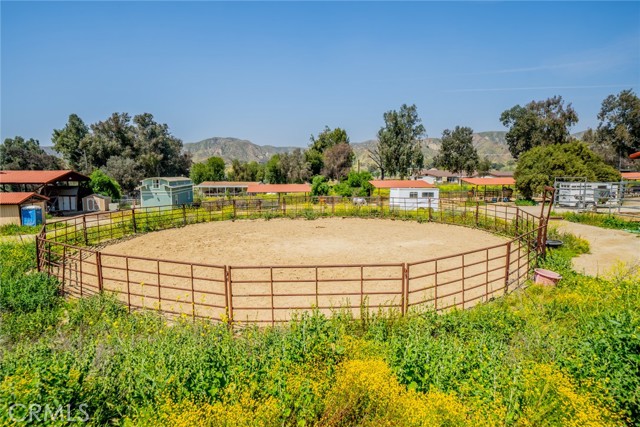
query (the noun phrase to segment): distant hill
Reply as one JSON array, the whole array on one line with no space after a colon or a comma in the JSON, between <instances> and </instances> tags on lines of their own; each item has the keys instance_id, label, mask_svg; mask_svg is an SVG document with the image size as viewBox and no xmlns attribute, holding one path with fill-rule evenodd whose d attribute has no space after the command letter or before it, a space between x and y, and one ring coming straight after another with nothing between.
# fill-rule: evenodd
<instances>
[{"instance_id":1,"label":"distant hill","mask_svg":"<svg viewBox=\"0 0 640 427\"><path fill-rule=\"evenodd\" d=\"M505 138L506 131L490 131L486 132L473 133L473 142L481 158L487 156L492 162L501 164L508 168L512 167L515 163L508 149ZM356 160L360 162L360 167L366 169L374 165L369 156L369 151L374 148L376 140L369 140L363 142L351 144L356 155ZM440 138L427 138L422 141L422 151L424 155L426 164L429 164L438 152L441 144Z\"/></svg>"},{"instance_id":2,"label":"distant hill","mask_svg":"<svg viewBox=\"0 0 640 427\"><path fill-rule=\"evenodd\" d=\"M277 147L268 145L262 146L253 143L247 140L229 137L213 137L197 142L184 144L184 151L191 153L194 162L201 162L212 156L217 156L223 158L228 165L235 159L245 162L255 161L258 162L266 162L269 158L275 154L293 151L297 147Z\"/></svg>"},{"instance_id":3,"label":"distant hill","mask_svg":"<svg viewBox=\"0 0 640 427\"><path fill-rule=\"evenodd\" d=\"M58 158L62 158L62 155L53 148L53 146L41 146L41 147L46 154L54 156Z\"/></svg>"},{"instance_id":4,"label":"distant hill","mask_svg":"<svg viewBox=\"0 0 640 427\"><path fill-rule=\"evenodd\" d=\"M184 143L184 151L191 153L194 162L201 162L212 156L222 157L228 165L235 159L245 162L255 161L264 164L273 154L290 152L297 148L307 148L305 147L279 147L268 145L261 145L255 144L248 140L230 137L213 137L198 142ZM487 156L492 162L501 164L508 168L514 168L515 162L508 150L505 138L506 131L488 131L474 133L473 138L474 145L481 157ZM376 140L369 140L361 142L351 143L361 168L366 169L374 165L369 156L369 151L375 146ZM429 164L440 148L441 140L437 138L427 138L422 141L422 150L427 164ZM62 156L50 146L41 146L47 153L58 157ZM572 135L579 138L584 132L578 132Z\"/></svg>"}]
</instances>

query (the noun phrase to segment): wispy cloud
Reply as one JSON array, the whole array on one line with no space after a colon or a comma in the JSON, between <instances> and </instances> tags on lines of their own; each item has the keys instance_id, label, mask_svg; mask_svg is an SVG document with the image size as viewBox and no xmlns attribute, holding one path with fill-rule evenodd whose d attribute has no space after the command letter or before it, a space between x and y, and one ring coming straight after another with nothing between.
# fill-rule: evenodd
<instances>
[{"instance_id":1,"label":"wispy cloud","mask_svg":"<svg viewBox=\"0 0 640 427\"><path fill-rule=\"evenodd\" d=\"M575 90L594 89L607 88L634 87L638 84L612 84L610 85L590 85L568 86L541 86L519 87L489 88L469 88L445 90L445 92L455 93L478 92L492 92L515 91L547 90Z\"/></svg>"},{"instance_id":2,"label":"wispy cloud","mask_svg":"<svg viewBox=\"0 0 640 427\"><path fill-rule=\"evenodd\" d=\"M502 74L521 73L541 71L545 71L569 69L573 69L586 67L595 65L601 62L597 61L586 61L566 63L544 65L525 67L513 68L509 68L494 70L482 71L471 73L466 73L462 75L485 75Z\"/></svg>"}]
</instances>

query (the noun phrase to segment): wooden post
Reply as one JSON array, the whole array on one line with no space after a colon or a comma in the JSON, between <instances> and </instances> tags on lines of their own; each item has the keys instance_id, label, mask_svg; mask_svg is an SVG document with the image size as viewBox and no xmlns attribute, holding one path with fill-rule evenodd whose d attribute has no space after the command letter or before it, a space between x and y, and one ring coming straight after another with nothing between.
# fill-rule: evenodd
<instances>
[{"instance_id":1,"label":"wooden post","mask_svg":"<svg viewBox=\"0 0 640 427\"><path fill-rule=\"evenodd\" d=\"M232 201L233 217L234 221L236 218L237 213L236 210L236 201L234 198Z\"/></svg>"},{"instance_id":2,"label":"wooden post","mask_svg":"<svg viewBox=\"0 0 640 427\"><path fill-rule=\"evenodd\" d=\"M133 229L134 234L137 234L137 228L135 212L135 208L132 208L131 211L132 215L132 219Z\"/></svg>"},{"instance_id":3,"label":"wooden post","mask_svg":"<svg viewBox=\"0 0 640 427\"><path fill-rule=\"evenodd\" d=\"M183 226L185 226L187 222L186 219L186 205L184 204L182 204L182 212L183 222Z\"/></svg>"}]
</instances>

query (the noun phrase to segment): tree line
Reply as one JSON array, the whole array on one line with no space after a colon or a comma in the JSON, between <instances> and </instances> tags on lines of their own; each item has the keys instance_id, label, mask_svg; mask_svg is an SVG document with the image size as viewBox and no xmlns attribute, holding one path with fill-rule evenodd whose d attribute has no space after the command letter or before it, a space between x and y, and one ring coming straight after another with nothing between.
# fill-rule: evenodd
<instances>
[{"instance_id":1,"label":"tree line","mask_svg":"<svg viewBox=\"0 0 640 427\"><path fill-rule=\"evenodd\" d=\"M105 120L88 125L76 114L71 114L64 128L53 130L52 143L63 159L47 154L35 139L7 138L0 147L0 169L58 169L66 167L88 174L98 171L96 180L104 188L105 179L112 178L122 190L130 193L144 177L189 175L194 182L229 180L277 183L294 183L313 182L318 189L329 180L350 189L349 178L355 157L346 129L325 127L317 136L311 135L308 147L274 155L265 163L232 161L229 168L220 157L212 157L201 163L193 163L189 154L183 151L183 142L170 133L168 125L156 122L152 114L144 113L132 117L127 113L115 113ZM631 89L605 98L598 115L599 123L597 129L588 129L582 136L582 143L571 136L570 130L578 121L578 116L570 103L566 105L560 96L513 107L502 112L500 120L507 129L506 140L511 155L518 161L515 174L519 190L528 197L550 183L554 176L582 176L595 180L617 180L619 175L615 168L633 167L627 155L640 149L640 99ZM381 178L394 177L404 178L416 174L425 164L421 145L427 133L415 105L403 104L399 110L390 110L383 114L384 125L378 130L376 143L368 154ZM488 158L480 158L473 142L473 130L465 125L443 130L440 149L433 161L434 166L456 173L488 172L492 164ZM352 176L351 183L359 180Z\"/></svg>"}]
</instances>

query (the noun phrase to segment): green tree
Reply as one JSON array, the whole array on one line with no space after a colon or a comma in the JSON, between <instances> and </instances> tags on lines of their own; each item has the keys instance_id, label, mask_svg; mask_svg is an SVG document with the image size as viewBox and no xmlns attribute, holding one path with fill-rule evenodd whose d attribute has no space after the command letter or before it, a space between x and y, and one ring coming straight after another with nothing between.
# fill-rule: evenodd
<instances>
[{"instance_id":1,"label":"green tree","mask_svg":"<svg viewBox=\"0 0 640 427\"><path fill-rule=\"evenodd\" d=\"M181 140L171 135L166 124L157 123L151 114L143 113L132 118L128 113L113 113L108 119L91 124L89 130L77 115L71 115L67 124L62 130L54 130L52 141L61 151L72 167L78 167L87 174L96 169L102 169L111 176L127 191L133 190L145 176L180 176L188 174L191 163L190 155L182 152L183 144Z\"/></svg>"},{"instance_id":2,"label":"green tree","mask_svg":"<svg viewBox=\"0 0 640 427\"><path fill-rule=\"evenodd\" d=\"M477 168L477 171L479 175L486 175L491 169L493 165L493 164L490 159L486 156L483 157L483 158L479 160Z\"/></svg>"},{"instance_id":3,"label":"green tree","mask_svg":"<svg viewBox=\"0 0 640 427\"><path fill-rule=\"evenodd\" d=\"M250 162L242 162L236 159L232 160L232 166L229 175L229 179L236 181L246 181L253 182L262 181L264 178L264 166L254 161Z\"/></svg>"},{"instance_id":4,"label":"green tree","mask_svg":"<svg viewBox=\"0 0 640 427\"><path fill-rule=\"evenodd\" d=\"M363 197L369 197L373 191L373 187L369 181L373 179L371 173L367 171L355 172L357 171L350 171L347 178L347 184L353 189L352 194L356 196Z\"/></svg>"},{"instance_id":5,"label":"green tree","mask_svg":"<svg viewBox=\"0 0 640 427\"><path fill-rule=\"evenodd\" d=\"M91 132L83 138L80 145L80 149L84 151L92 170L96 168L100 168L106 165L109 160L114 157L118 157L132 159L136 159L139 153L135 150L135 128L130 122L131 119L129 113L113 113L106 121L100 121L90 125ZM137 167L139 175L143 175L139 167Z\"/></svg>"},{"instance_id":6,"label":"green tree","mask_svg":"<svg viewBox=\"0 0 640 427\"><path fill-rule=\"evenodd\" d=\"M329 194L329 186L326 177L319 175L313 177L312 181L311 192L312 196L316 196L325 195Z\"/></svg>"},{"instance_id":7,"label":"green tree","mask_svg":"<svg viewBox=\"0 0 640 427\"><path fill-rule=\"evenodd\" d=\"M330 179L340 180L347 177L355 158L352 147L347 143L340 143L327 149L324 154L324 164L322 174L326 176Z\"/></svg>"},{"instance_id":8,"label":"green tree","mask_svg":"<svg viewBox=\"0 0 640 427\"><path fill-rule=\"evenodd\" d=\"M305 153L305 159L308 164L309 162L310 173L316 175L321 173L325 164L325 152L338 144L349 144L349 138L346 131L340 127L332 129L327 126L325 126L324 130L319 134L317 138L312 135L310 139L311 143L310 147Z\"/></svg>"},{"instance_id":9,"label":"green tree","mask_svg":"<svg viewBox=\"0 0 640 427\"><path fill-rule=\"evenodd\" d=\"M54 149L58 152L62 154L70 168L86 173L89 173L92 168L89 163L85 150L82 146L82 142L89 133L89 128L77 114L70 114L68 121L64 128L59 130L54 129L52 137L52 141L54 145Z\"/></svg>"},{"instance_id":10,"label":"green tree","mask_svg":"<svg viewBox=\"0 0 640 427\"><path fill-rule=\"evenodd\" d=\"M523 154L519 159L514 176L518 191L527 198L531 198L535 194L541 192L546 185L552 186L555 177L567 176L584 177L591 181L602 181L607 182L620 180L620 175L615 169L608 165L583 142L577 141L572 141L564 144L547 145L535 147Z\"/></svg>"},{"instance_id":11,"label":"green tree","mask_svg":"<svg viewBox=\"0 0 640 427\"><path fill-rule=\"evenodd\" d=\"M125 191L130 191L140 184L140 182L143 176L139 170L136 162L134 159L120 156L114 156L109 158L106 165L102 168L106 174L116 180Z\"/></svg>"},{"instance_id":12,"label":"green tree","mask_svg":"<svg viewBox=\"0 0 640 427\"><path fill-rule=\"evenodd\" d=\"M578 122L578 117L570 102L565 108L561 95L541 101L532 101L524 107L517 105L502 113L500 119L503 125L509 129L505 137L510 151L513 157L518 159L521 154L536 146L562 143L567 142L571 139L569 128Z\"/></svg>"},{"instance_id":13,"label":"green tree","mask_svg":"<svg viewBox=\"0 0 640 427\"><path fill-rule=\"evenodd\" d=\"M394 110L384 113L385 126L378 131L378 141L375 147L370 153L371 158L381 171L381 180L387 175L399 175L402 179L413 171L422 167L424 163L424 157L421 150L420 138L425 134L425 129L417 113L417 108L414 104L410 106L403 104L398 112Z\"/></svg>"},{"instance_id":14,"label":"green tree","mask_svg":"<svg viewBox=\"0 0 640 427\"><path fill-rule=\"evenodd\" d=\"M225 178L225 165L224 160L220 157L214 157L207 158L205 162L193 164L191 168L190 175L191 180L197 185L205 181L223 181Z\"/></svg>"},{"instance_id":15,"label":"green tree","mask_svg":"<svg viewBox=\"0 0 640 427\"><path fill-rule=\"evenodd\" d=\"M31 138L27 140L20 136L12 138L6 138L0 146L0 169L5 170L57 170L63 168L62 162L54 156L47 154L40 146L38 140Z\"/></svg>"},{"instance_id":16,"label":"green tree","mask_svg":"<svg viewBox=\"0 0 640 427\"><path fill-rule=\"evenodd\" d=\"M281 154L275 154L268 160L265 166L265 179L268 183L275 184L286 183L286 171L284 171L281 162Z\"/></svg>"},{"instance_id":17,"label":"green tree","mask_svg":"<svg viewBox=\"0 0 640 427\"><path fill-rule=\"evenodd\" d=\"M178 176L187 175L191 164L191 159L190 155L186 153L182 153L183 144L181 140L173 136L169 131L168 125L157 123L154 119L153 115L148 113L144 113L133 117L134 131L134 149L137 154L136 160L144 176Z\"/></svg>"},{"instance_id":18,"label":"green tree","mask_svg":"<svg viewBox=\"0 0 640 427\"><path fill-rule=\"evenodd\" d=\"M617 158L615 163L610 161L610 164L622 167L622 159L632 153L640 150L640 98L630 89L621 91L618 95L609 95L602 103L601 109L598 115L599 123L595 136L596 142L606 151L611 151L615 153Z\"/></svg>"},{"instance_id":19,"label":"green tree","mask_svg":"<svg viewBox=\"0 0 640 427\"><path fill-rule=\"evenodd\" d=\"M442 135L440 150L434 161L436 166L450 171L455 174L459 174L465 171L468 175L472 175L478 167L479 159L477 151L473 145L473 130L469 127L464 127L456 126L453 131L445 129Z\"/></svg>"},{"instance_id":20,"label":"green tree","mask_svg":"<svg viewBox=\"0 0 640 427\"><path fill-rule=\"evenodd\" d=\"M279 159L280 172L284 177L284 183L303 183L308 181L311 175L310 172L310 168L301 149L297 148L290 153L286 153L280 154Z\"/></svg>"},{"instance_id":21,"label":"green tree","mask_svg":"<svg viewBox=\"0 0 640 427\"><path fill-rule=\"evenodd\" d=\"M99 169L97 169L91 173L89 185L91 189L94 193L105 195L110 197L114 200L117 200L121 198L121 189L119 184L112 178Z\"/></svg>"}]
</instances>

